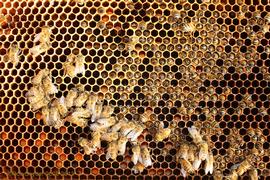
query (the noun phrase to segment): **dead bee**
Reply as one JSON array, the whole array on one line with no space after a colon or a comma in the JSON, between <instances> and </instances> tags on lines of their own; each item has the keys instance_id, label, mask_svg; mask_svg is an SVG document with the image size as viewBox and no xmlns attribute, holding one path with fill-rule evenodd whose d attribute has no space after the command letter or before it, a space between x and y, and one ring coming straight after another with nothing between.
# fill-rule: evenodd
<instances>
[{"instance_id":1,"label":"dead bee","mask_svg":"<svg viewBox=\"0 0 270 180\"><path fill-rule=\"evenodd\" d=\"M136 165L140 157L140 146L137 144L133 146L132 149L133 154L131 160L135 165Z\"/></svg>"},{"instance_id":2,"label":"dead bee","mask_svg":"<svg viewBox=\"0 0 270 180\"><path fill-rule=\"evenodd\" d=\"M117 156L118 150L117 145L117 141L114 141L110 142L107 150L106 157L107 160L111 158L113 160L115 160Z\"/></svg>"},{"instance_id":3,"label":"dead bee","mask_svg":"<svg viewBox=\"0 0 270 180\"><path fill-rule=\"evenodd\" d=\"M77 98L74 99L74 104L72 104L76 107L82 107L85 103L87 100L89 96L89 93L87 92L80 92L77 97Z\"/></svg>"},{"instance_id":4,"label":"dead bee","mask_svg":"<svg viewBox=\"0 0 270 180\"><path fill-rule=\"evenodd\" d=\"M13 44L8 51L7 55L4 58L6 62L11 62L14 66L18 66L17 65L20 59L19 55L21 54L21 51L18 46L19 45Z\"/></svg>"},{"instance_id":5,"label":"dead bee","mask_svg":"<svg viewBox=\"0 0 270 180\"><path fill-rule=\"evenodd\" d=\"M106 132L108 133L104 133L101 137L101 140L104 140L109 142L116 141L117 140L119 136L118 137L118 132Z\"/></svg>"},{"instance_id":6,"label":"dead bee","mask_svg":"<svg viewBox=\"0 0 270 180\"><path fill-rule=\"evenodd\" d=\"M34 40L34 42L38 42L38 41L42 44L46 44L50 42L51 30L51 28L47 26L45 26L41 28L41 32L40 33L35 35Z\"/></svg>"},{"instance_id":7,"label":"dead bee","mask_svg":"<svg viewBox=\"0 0 270 180\"><path fill-rule=\"evenodd\" d=\"M52 105L56 107L58 109L59 113L62 117L65 117L68 111L67 107L66 107L64 102L64 98L63 96L59 99L57 99L52 102Z\"/></svg>"},{"instance_id":8,"label":"dead bee","mask_svg":"<svg viewBox=\"0 0 270 180\"><path fill-rule=\"evenodd\" d=\"M118 149L119 155L124 155L126 150L126 144L128 140L128 138L124 136L120 136L120 138L118 140Z\"/></svg>"},{"instance_id":9,"label":"dead bee","mask_svg":"<svg viewBox=\"0 0 270 180\"><path fill-rule=\"evenodd\" d=\"M142 147L141 150L141 155L139 159L140 162L146 167L151 166L152 164L151 156L149 150L148 151L147 147Z\"/></svg>"},{"instance_id":10,"label":"dead bee","mask_svg":"<svg viewBox=\"0 0 270 180\"><path fill-rule=\"evenodd\" d=\"M95 105L95 109L94 110L91 118L91 122L95 122L98 118L100 118L101 113L103 108L103 101L101 100L97 100Z\"/></svg>"},{"instance_id":11,"label":"dead bee","mask_svg":"<svg viewBox=\"0 0 270 180\"><path fill-rule=\"evenodd\" d=\"M65 104L68 109L72 107L74 103L74 100L77 98L78 94L78 90L76 88L72 88L68 93L65 99Z\"/></svg>"},{"instance_id":12,"label":"dead bee","mask_svg":"<svg viewBox=\"0 0 270 180\"><path fill-rule=\"evenodd\" d=\"M205 174L209 174L208 173L212 174L213 173L214 165L214 158L212 153L210 152L207 157L206 159L205 168Z\"/></svg>"},{"instance_id":13,"label":"dead bee","mask_svg":"<svg viewBox=\"0 0 270 180\"><path fill-rule=\"evenodd\" d=\"M42 43L40 44L35 46L31 48L30 49L29 51L31 55L35 57L45 52L50 49L50 43Z\"/></svg>"},{"instance_id":14,"label":"dead bee","mask_svg":"<svg viewBox=\"0 0 270 180\"><path fill-rule=\"evenodd\" d=\"M93 151L94 153L94 150L90 141L86 139L81 137L82 138L79 138L78 142L81 147L83 147L85 154L90 155Z\"/></svg>"},{"instance_id":15,"label":"dead bee","mask_svg":"<svg viewBox=\"0 0 270 180\"><path fill-rule=\"evenodd\" d=\"M190 162L185 159L181 158L180 161L181 166L181 170L180 170L184 178L185 177L187 176L187 173L192 174L194 173L194 169Z\"/></svg>"}]
</instances>

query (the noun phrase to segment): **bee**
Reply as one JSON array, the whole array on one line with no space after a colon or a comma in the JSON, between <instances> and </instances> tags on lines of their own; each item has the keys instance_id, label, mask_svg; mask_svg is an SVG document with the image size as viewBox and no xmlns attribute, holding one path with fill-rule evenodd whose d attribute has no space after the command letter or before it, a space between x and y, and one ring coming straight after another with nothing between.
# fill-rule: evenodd
<instances>
[{"instance_id":1,"label":"bee","mask_svg":"<svg viewBox=\"0 0 270 180\"><path fill-rule=\"evenodd\" d=\"M131 159L134 164L136 165L139 159L140 155L140 146L137 144L133 146L132 149L133 155Z\"/></svg>"},{"instance_id":2,"label":"bee","mask_svg":"<svg viewBox=\"0 0 270 180\"><path fill-rule=\"evenodd\" d=\"M95 109L94 110L91 118L91 122L95 122L98 118L100 118L101 113L103 108L103 101L101 100L97 100L95 105Z\"/></svg>"},{"instance_id":3,"label":"bee","mask_svg":"<svg viewBox=\"0 0 270 180\"><path fill-rule=\"evenodd\" d=\"M48 76L44 78L42 82L45 94L48 95L54 94L58 92L57 88L56 87L52 82L50 78Z\"/></svg>"},{"instance_id":4,"label":"bee","mask_svg":"<svg viewBox=\"0 0 270 180\"><path fill-rule=\"evenodd\" d=\"M63 69L65 73L65 75L67 75L73 78L74 77L77 75L76 72L76 68L73 62L72 62L66 61L68 62L64 62L63 65Z\"/></svg>"},{"instance_id":5,"label":"bee","mask_svg":"<svg viewBox=\"0 0 270 180\"><path fill-rule=\"evenodd\" d=\"M266 23L270 23L270 13L268 13L265 17Z\"/></svg>"},{"instance_id":6,"label":"bee","mask_svg":"<svg viewBox=\"0 0 270 180\"><path fill-rule=\"evenodd\" d=\"M112 117L108 118L98 119L96 123L95 121L95 123L91 124L90 128L92 131L101 130L108 128L114 124L115 122L115 117Z\"/></svg>"},{"instance_id":7,"label":"bee","mask_svg":"<svg viewBox=\"0 0 270 180\"><path fill-rule=\"evenodd\" d=\"M68 93L65 99L65 104L68 109L72 107L74 103L74 100L77 98L78 94L78 90L76 88L72 88Z\"/></svg>"},{"instance_id":8,"label":"bee","mask_svg":"<svg viewBox=\"0 0 270 180\"><path fill-rule=\"evenodd\" d=\"M91 113L93 113L95 108L95 105L98 99L98 96L95 94L91 93L89 96L87 101L86 102L86 108L89 109Z\"/></svg>"},{"instance_id":9,"label":"bee","mask_svg":"<svg viewBox=\"0 0 270 180\"><path fill-rule=\"evenodd\" d=\"M29 91L26 94L26 96L28 100L33 111L38 111L36 110L43 108L41 107L47 106L49 102L45 96L44 92L42 88L37 86L32 86L34 87L31 87Z\"/></svg>"},{"instance_id":10,"label":"bee","mask_svg":"<svg viewBox=\"0 0 270 180\"><path fill-rule=\"evenodd\" d=\"M208 148L209 150L207 142L203 141L199 144L200 149L199 152L199 159L204 160L206 160L208 155Z\"/></svg>"},{"instance_id":11,"label":"bee","mask_svg":"<svg viewBox=\"0 0 270 180\"><path fill-rule=\"evenodd\" d=\"M102 140L110 142L115 141L117 140L119 136L118 137L118 132L109 132L102 134L101 139Z\"/></svg>"},{"instance_id":12,"label":"bee","mask_svg":"<svg viewBox=\"0 0 270 180\"><path fill-rule=\"evenodd\" d=\"M66 120L81 127L86 127L87 125L88 119L86 118L90 118L91 114L87 109L81 108L77 108L71 113L72 114L68 116L67 115Z\"/></svg>"},{"instance_id":13,"label":"bee","mask_svg":"<svg viewBox=\"0 0 270 180\"><path fill-rule=\"evenodd\" d=\"M195 126L192 126L190 129L188 126L188 130L194 142L197 144L203 141L201 136L199 132L197 130Z\"/></svg>"},{"instance_id":14,"label":"bee","mask_svg":"<svg viewBox=\"0 0 270 180\"><path fill-rule=\"evenodd\" d=\"M80 137L82 138L79 138L78 143L81 147L83 147L85 154L90 155L94 150L92 147L92 143L88 140L84 138Z\"/></svg>"},{"instance_id":15,"label":"bee","mask_svg":"<svg viewBox=\"0 0 270 180\"><path fill-rule=\"evenodd\" d=\"M228 177L225 177L225 179L232 180L238 180L238 175L236 171L234 169Z\"/></svg>"},{"instance_id":16,"label":"bee","mask_svg":"<svg viewBox=\"0 0 270 180\"><path fill-rule=\"evenodd\" d=\"M126 144L128 140L129 139L125 136L120 136L120 137L117 142L118 142L118 149L119 155L124 155L124 154L126 150Z\"/></svg>"},{"instance_id":17,"label":"bee","mask_svg":"<svg viewBox=\"0 0 270 180\"><path fill-rule=\"evenodd\" d=\"M143 172L144 168L145 168L143 164L139 162L136 164L135 165L133 168L133 170L135 174Z\"/></svg>"},{"instance_id":18,"label":"bee","mask_svg":"<svg viewBox=\"0 0 270 180\"><path fill-rule=\"evenodd\" d=\"M191 162L191 163L195 161L196 157L195 157L197 153L197 148L194 144L190 144L189 147L188 151L187 160Z\"/></svg>"},{"instance_id":19,"label":"bee","mask_svg":"<svg viewBox=\"0 0 270 180\"><path fill-rule=\"evenodd\" d=\"M103 109L100 115L100 118L107 118L111 116L114 110L114 107L112 106L103 106Z\"/></svg>"},{"instance_id":20,"label":"bee","mask_svg":"<svg viewBox=\"0 0 270 180\"><path fill-rule=\"evenodd\" d=\"M223 175L221 171L220 170L216 170L216 172L215 170L213 176L214 180L223 180Z\"/></svg>"},{"instance_id":21,"label":"bee","mask_svg":"<svg viewBox=\"0 0 270 180\"><path fill-rule=\"evenodd\" d=\"M197 156L196 155L194 161L192 165L195 171L196 169L196 172L199 168L202 162L202 160Z\"/></svg>"},{"instance_id":22,"label":"bee","mask_svg":"<svg viewBox=\"0 0 270 180\"><path fill-rule=\"evenodd\" d=\"M192 174L194 173L194 169L190 162L185 159L181 158L180 161L181 166L181 170L180 170L184 178L185 177L187 176L187 173Z\"/></svg>"},{"instance_id":23,"label":"bee","mask_svg":"<svg viewBox=\"0 0 270 180\"><path fill-rule=\"evenodd\" d=\"M48 120L46 120L47 125L52 126L57 129L61 128L60 127L64 125L64 121L61 118L57 108L53 106L51 108L50 106L49 112L49 116Z\"/></svg>"},{"instance_id":24,"label":"bee","mask_svg":"<svg viewBox=\"0 0 270 180\"><path fill-rule=\"evenodd\" d=\"M35 43L39 41L41 45L42 44L46 44L50 42L51 30L51 28L47 26L45 26L41 28L41 32L40 33L35 35L34 40Z\"/></svg>"},{"instance_id":25,"label":"bee","mask_svg":"<svg viewBox=\"0 0 270 180\"><path fill-rule=\"evenodd\" d=\"M119 121L114 125L111 127L109 131L112 132L118 132L121 128L123 126L127 123L125 120L121 120Z\"/></svg>"},{"instance_id":26,"label":"bee","mask_svg":"<svg viewBox=\"0 0 270 180\"><path fill-rule=\"evenodd\" d=\"M142 133L145 127L141 125L137 125L129 134L128 132L127 138L129 138L132 142L137 140L138 136Z\"/></svg>"},{"instance_id":27,"label":"bee","mask_svg":"<svg viewBox=\"0 0 270 180\"><path fill-rule=\"evenodd\" d=\"M236 171L239 176L243 175L245 172L251 168L251 165L248 159L246 159L241 163L236 165L237 168Z\"/></svg>"},{"instance_id":28,"label":"bee","mask_svg":"<svg viewBox=\"0 0 270 180\"><path fill-rule=\"evenodd\" d=\"M186 159L188 159L188 155L189 145L186 143L181 143L178 151L176 156L178 161L180 158L188 160Z\"/></svg>"},{"instance_id":29,"label":"bee","mask_svg":"<svg viewBox=\"0 0 270 180\"><path fill-rule=\"evenodd\" d=\"M91 143L92 143L92 147L93 147L95 151L96 149L101 147L101 140L100 142L101 138L101 134L100 131L95 131L91 133L92 138Z\"/></svg>"},{"instance_id":30,"label":"bee","mask_svg":"<svg viewBox=\"0 0 270 180\"><path fill-rule=\"evenodd\" d=\"M63 96L59 99L57 99L52 102L52 105L56 107L58 109L59 113L62 117L65 117L66 113L67 115L68 110L66 106L65 107L64 98Z\"/></svg>"},{"instance_id":31,"label":"bee","mask_svg":"<svg viewBox=\"0 0 270 180\"><path fill-rule=\"evenodd\" d=\"M205 168L205 174L211 173L210 174L214 173L213 172L214 166L213 167L214 159L213 154L210 152L207 157L206 159Z\"/></svg>"},{"instance_id":32,"label":"bee","mask_svg":"<svg viewBox=\"0 0 270 180\"><path fill-rule=\"evenodd\" d=\"M193 33L196 29L195 23L193 22L189 22L191 23L185 24L183 26L183 31L185 32L189 32Z\"/></svg>"},{"instance_id":33,"label":"bee","mask_svg":"<svg viewBox=\"0 0 270 180\"><path fill-rule=\"evenodd\" d=\"M41 70L36 74L37 75L33 77L31 82L32 82L33 85L40 85L41 84L44 77L49 76L49 70L45 69Z\"/></svg>"},{"instance_id":34,"label":"bee","mask_svg":"<svg viewBox=\"0 0 270 180\"><path fill-rule=\"evenodd\" d=\"M150 114L145 114L147 113L143 114L142 114L140 119L141 121L141 122L145 123L149 121L151 121Z\"/></svg>"},{"instance_id":35,"label":"bee","mask_svg":"<svg viewBox=\"0 0 270 180\"><path fill-rule=\"evenodd\" d=\"M87 1L83 0L75 0L75 2L76 2L80 5L85 5L83 4Z\"/></svg>"},{"instance_id":36,"label":"bee","mask_svg":"<svg viewBox=\"0 0 270 180\"><path fill-rule=\"evenodd\" d=\"M89 96L89 93L87 92L80 92L77 97L77 98L74 99L74 104L72 104L76 107L82 107L85 103L87 100Z\"/></svg>"},{"instance_id":37,"label":"bee","mask_svg":"<svg viewBox=\"0 0 270 180\"><path fill-rule=\"evenodd\" d=\"M249 173L250 179L253 180L258 180L258 173L257 169L254 168L248 171Z\"/></svg>"},{"instance_id":38,"label":"bee","mask_svg":"<svg viewBox=\"0 0 270 180\"><path fill-rule=\"evenodd\" d=\"M114 141L110 142L107 150L106 157L107 160L111 158L113 160L115 160L117 156L118 150L117 145L117 141Z\"/></svg>"},{"instance_id":39,"label":"bee","mask_svg":"<svg viewBox=\"0 0 270 180\"><path fill-rule=\"evenodd\" d=\"M267 24L265 25L263 25L262 28L262 32L265 33L269 32L269 25Z\"/></svg>"},{"instance_id":40,"label":"bee","mask_svg":"<svg viewBox=\"0 0 270 180\"><path fill-rule=\"evenodd\" d=\"M167 138L168 138L171 132L171 129L169 128L163 128L164 126L163 122L162 124L161 122L158 128L158 130L155 136L156 141L162 141Z\"/></svg>"},{"instance_id":41,"label":"bee","mask_svg":"<svg viewBox=\"0 0 270 180\"><path fill-rule=\"evenodd\" d=\"M50 43L42 43L40 44L35 46L31 48L30 49L29 51L31 55L35 57L45 52L50 49Z\"/></svg>"},{"instance_id":42,"label":"bee","mask_svg":"<svg viewBox=\"0 0 270 180\"><path fill-rule=\"evenodd\" d=\"M152 164L151 156L149 150L148 151L147 147L142 147L141 150L141 155L139 159L139 163L140 162L146 167L151 166Z\"/></svg>"},{"instance_id":43,"label":"bee","mask_svg":"<svg viewBox=\"0 0 270 180\"><path fill-rule=\"evenodd\" d=\"M130 122L128 122L121 127L120 132L123 136L127 136L136 126L131 120Z\"/></svg>"},{"instance_id":44,"label":"bee","mask_svg":"<svg viewBox=\"0 0 270 180\"><path fill-rule=\"evenodd\" d=\"M8 51L7 55L5 57L5 61L7 62L11 62L14 66L18 66L17 65L20 59L19 55L21 54L21 51L18 46L19 45L13 44Z\"/></svg>"}]
</instances>

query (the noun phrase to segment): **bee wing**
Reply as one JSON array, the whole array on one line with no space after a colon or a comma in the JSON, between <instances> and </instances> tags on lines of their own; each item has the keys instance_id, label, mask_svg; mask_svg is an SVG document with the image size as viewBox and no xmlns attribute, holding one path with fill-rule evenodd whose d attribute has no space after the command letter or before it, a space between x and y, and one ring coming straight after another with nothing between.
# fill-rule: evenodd
<instances>
[{"instance_id":1,"label":"bee wing","mask_svg":"<svg viewBox=\"0 0 270 180\"><path fill-rule=\"evenodd\" d=\"M136 141L137 139L143 131L145 129L141 128L137 128L139 129L135 129L129 133L127 137L131 139L131 141Z\"/></svg>"},{"instance_id":2,"label":"bee wing","mask_svg":"<svg viewBox=\"0 0 270 180\"><path fill-rule=\"evenodd\" d=\"M30 54L31 54L35 57L39 55L42 51L41 50L41 45L36 45L38 46L35 46L29 49L31 50L29 50Z\"/></svg>"},{"instance_id":3,"label":"bee wing","mask_svg":"<svg viewBox=\"0 0 270 180\"><path fill-rule=\"evenodd\" d=\"M180 170L184 178L185 178L187 174L185 170L182 168Z\"/></svg>"},{"instance_id":4,"label":"bee wing","mask_svg":"<svg viewBox=\"0 0 270 180\"><path fill-rule=\"evenodd\" d=\"M34 38L33 42L35 43L39 41L41 37L41 33L39 33L35 35Z\"/></svg>"},{"instance_id":5,"label":"bee wing","mask_svg":"<svg viewBox=\"0 0 270 180\"><path fill-rule=\"evenodd\" d=\"M196 158L193 163L193 166L194 170L198 170L200 166L202 161L200 159Z\"/></svg>"}]
</instances>

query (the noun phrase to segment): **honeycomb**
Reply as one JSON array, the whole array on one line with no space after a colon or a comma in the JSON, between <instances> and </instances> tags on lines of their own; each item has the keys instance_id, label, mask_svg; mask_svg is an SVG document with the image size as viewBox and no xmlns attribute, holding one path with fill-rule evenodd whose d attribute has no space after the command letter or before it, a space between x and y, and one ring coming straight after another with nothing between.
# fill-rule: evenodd
<instances>
[{"instance_id":1,"label":"honeycomb","mask_svg":"<svg viewBox=\"0 0 270 180\"><path fill-rule=\"evenodd\" d=\"M269 132L270 64L269 55L270 51L269 40L270 7L267 1L249 0L113 0L77 2L60 0L45 1L3 0L0 3L0 108L0 161L0 179L151 179L177 179L181 177L180 166L174 161L178 142L183 139L190 140L187 128L194 124L199 126L209 134L209 139L215 159L215 169L221 170L224 174L228 173L231 166L244 158L255 147L260 153L256 161L260 179L266 179L270 176L269 149ZM31 85L30 81L37 71L45 68L51 70L53 81L60 91L55 96L59 98L77 84L83 84L86 90L98 93L107 103L115 106L114 115L132 120L147 112L151 114L151 118L156 122L162 121L166 127L173 124L175 128L171 136L162 142L155 142L150 130L143 133L140 138L152 151L153 165L139 174L132 172L130 143L126 155L117 157L117 161L106 160L104 152L86 156L76 141L81 137L90 138L89 126L83 129L66 122L65 126L57 130L44 124L39 113L32 112L25 96ZM46 52L36 57L32 57L28 50L34 46L33 37L45 26L52 26L51 48ZM86 73L73 78L64 75L63 64L70 53L85 55L86 61ZM15 68L10 62L5 62L4 58L12 44L18 44L21 50L20 61ZM213 175L205 175L202 167L197 173L188 176L188 179L210 179ZM240 178L247 179L247 173Z\"/></svg>"}]
</instances>

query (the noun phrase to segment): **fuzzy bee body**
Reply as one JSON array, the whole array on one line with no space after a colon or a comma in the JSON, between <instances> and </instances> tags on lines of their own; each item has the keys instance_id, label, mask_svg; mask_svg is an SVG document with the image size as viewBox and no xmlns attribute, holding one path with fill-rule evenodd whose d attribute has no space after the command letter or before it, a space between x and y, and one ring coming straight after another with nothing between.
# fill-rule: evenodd
<instances>
[{"instance_id":1,"label":"fuzzy bee body","mask_svg":"<svg viewBox=\"0 0 270 180\"><path fill-rule=\"evenodd\" d=\"M104 140L109 142L116 141L117 140L119 136L118 137L118 132L106 132L108 133L104 133L101 137L101 140Z\"/></svg>"},{"instance_id":2,"label":"fuzzy bee body","mask_svg":"<svg viewBox=\"0 0 270 180\"><path fill-rule=\"evenodd\" d=\"M17 66L18 63L20 59L19 55L21 54L21 50L19 49L18 45L13 44L8 51L7 55L5 57L5 61L10 62L15 66Z\"/></svg>"},{"instance_id":3,"label":"fuzzy bee body","mask_svg":"<svg viewBox=\"0 0 270 180\"><path fill-rule=\"evenodd\" d=\"M119 155L124 155L126 148L126 144L128 140L128 138L124 136L120 136L120 138L118 140L118 149Z\"/></svg>"},{"instance_id":4,"label":"fuzzy bee body","mask_svg":"<svg viewBox=\"0 0 270 180\"><path fill-rule=\"evenodd\" d=\"M56 87L52 82L50 78L48 76L44 78L42 82L43 84L44 91L46 95L49 95L57 93L58 91Z\"/></svg>"},{"instance_id":5,"label":"fuzzy bee body","mask_svg":"<svg viewBox=\"0 0 270 180\"><path fill-rule=\"evenodd\" d=\"M95 108L95 105L98 99L97 95L92 93L93 94L90 94L87 101L86 102L86 108L90 110L91 113L93 113Z\"/></svg>"},{"instance_id":6,"label":"fuzzy bee body","mask_svg":"<svg viewBox=\"0 0 270 180\"><path fill-rule=\"evenodd\" d=\"M49 70L43 69L39 71L36 75L36 76L33 77L31 81L33 85L40 85L41 84L44 77L49 76Z\"/></svg>"},{"instance_id":7,"label":"fuzzy bee body","mask_svg":"<svg viewBox=\"0 0 270 180\"><path fill-rule=\"evenodd\" d=\"M137 125L131 132L127 134L127 137L132 141L136 141L139 135L143 132L144 129L145 128L140 125Z\"/></svg>"},{"instance_id":8,"label":"fuzzy bee body","mask_svg":"<svg viewBox=\"0 0 270 180\"><path fill-rule=\"evenodd\" d=\"M78 92L76 88L72 88L68 93L65 99L65 104L68 109L72 107L74 103L74 101L78 95Z\"/></svg>"},{"instance_id":9,"label":"fuzzy bee body","mask_svg":"<svg viewBox=\"0 0 270 180\"><path fill-rule=\"evenodd\" d=\"M245 172L251 168L251 164L250 164L249 160L245 159L242 163L240 163L236 170L237 174L240 176L244 174Z\"/></svg>"},{"instance_id":10,"label":"fuzzy bee body","mask_svg":"<svg viewBox=\"0 0 270 180\"><path fill-rule=\"evenodd\" d=\"M91 122L95 122L98 118L99 120L103 107L103 101L99 100L98 99L95 105L95 108L93 112L93 114L91 118Z\"/></svg>"},{"instance_id":11,"label":"fuzzy bee body","mask_svg":"<svg viewBox=\"0 0 270 180\"><path fill-rule=\"evenodd\" d=\"M124 124L126 124L126 121L122 120L119 121L114 125L111 127L109 131L111 132L115 132L119 131Z\"/></svg>"},{"instance_id":12,"label":"fuzzy bee body","mask_svg":"<svg viewBox=\"0 0 270 180\"><path fill-rule=\"evenodd\" d=\"M74 101L74 106L77 107L82 107L85 103L87 100L89 96L90 95L86 92L81 92L81 94L80 92L78 96Z\"/></svg>"},{"instance_id":13,"label":"fuzzy bee body","mask_svg":"<svg viewBox=\"0 0 270 180\"><path fill-rule=\"evenodd\" d=\"M92 145L90 141L86 139L81 137L80 139L79 137L78 144L82 147L83 147L85 154L90 155L92 152L93 154L94 148L93 150Z\"/></svg>"},{"instance_id":14,"label":"fuzzy bee body","mask_svg":"<svg viewBox=\"0 0 270 180\"><path fill-rule=\"evenodd\" d=\"M151 166L152 164L151 156L149 150L148 151L147 147L142 147L141 150L141 158L140 156L139 161L146 167Z\"/></svg>"},{"instance_id":15,"label":"fuzzy bee body","mask_svg":"<svg viewBox=\"0 0 270 180\"><path fill-rule=\"evenodd\" d=\"M202 138L199 132L196 128L197 127L193 126L189 128L188 126L188 130L195 144L196 142L196 144L202 142Z\"/></svg>"},{"instance_id":16,"label":"fuzzy bee body","mask_svg":"<svg viewBox=\"0 0 270 180\"><path fill-rule=\"evenodd\" d=\"M133 154L131 159L134 164L136 165L139 159L140 155L140 146L138 145L134 145L132 148L132 150Z\"/></svg>"},{"instance_id":17,"label":"fuzzy bee body","mask_svg":"<svg viewBox=\"0 0 270 180\"><path fill-rule=\"evenodd\" d=\"M171 129L169 128L160 128L157 133L155 137L156 141L162 141L167 138L168 138L171 132Z\"/></svg>"},{"instance_id":18,"label":"fuzzy bee body","mask_svg":"<svg viewBox=\"0 0 270 180\"><path fill-rule=\"evenodd\" d=\"M186 177L187 173L192 174L194 173L194 169L191 163L185 159L181 158L180 160L181 168L181 172L184 177Z\"/></svg>"},{"instance_id":19,"label":"fuzzy bee body","mask_svg":"<svg viewBox=\"0 0 270 180\"><path fill-rule=\"evenodd\" d=\"M251 180L258 180L258 173L257 169L253 168L254 169L249 170L249 175Z\"/></svg>"},{"instance_id":20,"label":"fuzzy bee body","mask_svg":"<svg viewBox=\"0 0 270 180\"><path fill-rule=\"evenodd\" d=\"M214 158L212 153L209 153L206 159L205 168L205 174L209 174L208 173L212 174L213 172L213 168L214 168L213 164L214 162Z\"/></svg>"},{"instance_id":21,"label":"fuzzy bee body","mask_svg":"<svg viewBox=\"0 0 270 180\"><path fill-rule=\"evenodd\" d=\"M109 146L107 150L106 157L107 161L109 159L115 160L117 156L118 150L117 145L117 141L111 141L113 142L109 143Z\"/></svg>"},{"instance_id":22,"label":"fuzzy bee body","mask_svg":"<svg viewBox=\"0 0 270 180\"><path fill-rule=\"evenodd\" d=\"M50 49L50 43L43 43L45 44L40 44L35 46L31 48L30 49L29 51L31 55L35 57L45 52Z\"/></svg>"},{"instance_id":23,"label":"fuzzy bee body","mask_svg":"<svg viewBox=\"0 0 270 180\"><path fill-rule=\"evenodd\" d=\"M67 115L68 110L65 105L64 101L64 97L63 96L59 99L57 99L53 101L52 105L56 107L58 109L59 113L61 116L61 117L65 117L66 113Z\"/></svg>"},{"instance_id":24,"label":"fuzzy bee body","mask_svg":"<svg viewBox=\"0 0 270 180\"><path fill-rule=\"evenodd\" d=\"M133 167L133 170L135 174L143 172L145 167L142 163L138 163L134 165L136 166Z\"/></svg>"},{"instance_id":25,"label":"fuzzy bee body","mask_svg":"<svg viewBox=\"0 0 270 180\"><path fill-rule=\"evenodd\" d=\"M208 144L204 141L202 141L199 145L200 150L199 151L199 159L203 160L207 160L206 159L208 155Z\"/></svg>"},{"instance_id":26,"label":"fuzzy bee body","mask_svg":"<svg viewBox=\"0 0 270 180\"><path fill-rule=\"evenodd\" d=\"M120 132L123 136L127 136L129 132L130 133L135 127L135 124L134 123L130 121L131 122L129 122L125 124L121 127Z\"/></svg>"}]
</instances>

